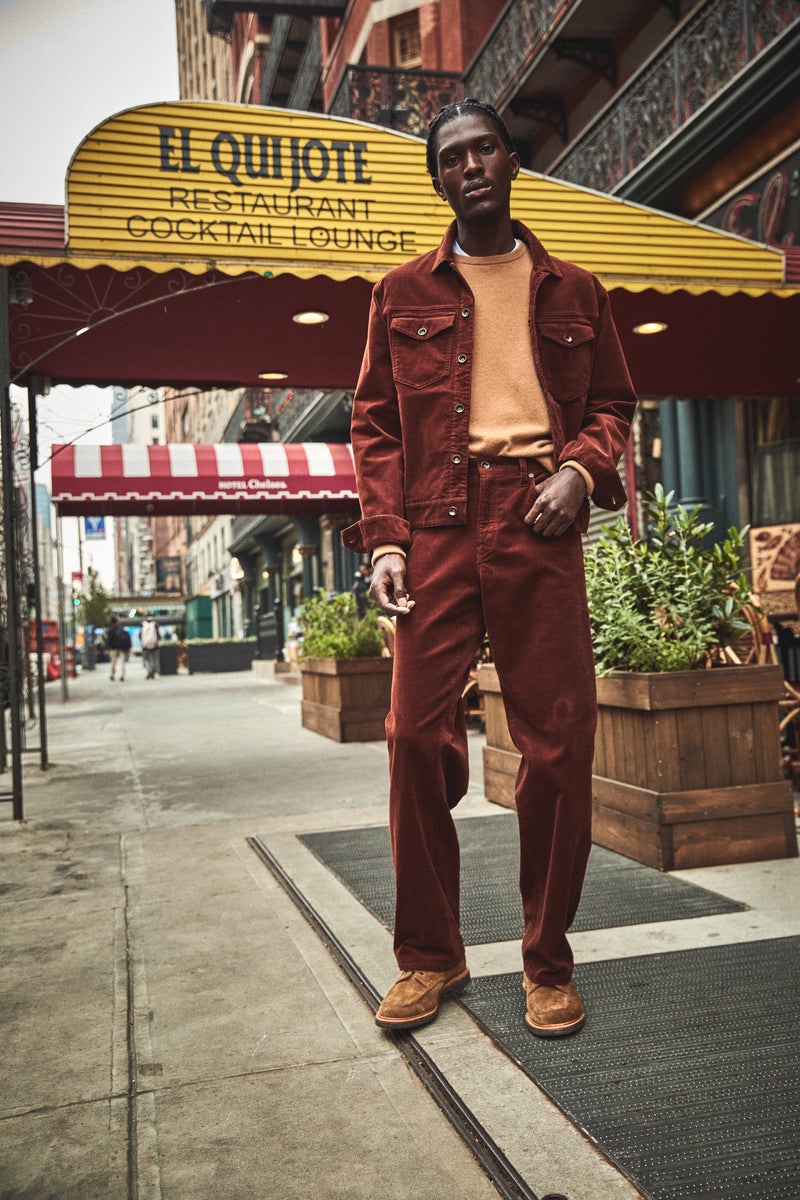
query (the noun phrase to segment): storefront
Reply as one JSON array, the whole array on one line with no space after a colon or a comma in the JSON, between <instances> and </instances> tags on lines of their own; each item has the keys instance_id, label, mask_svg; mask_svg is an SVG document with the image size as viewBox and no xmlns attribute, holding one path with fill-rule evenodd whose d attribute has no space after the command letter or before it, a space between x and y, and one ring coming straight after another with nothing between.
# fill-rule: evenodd
<instances>
[{"instance_id":1,"label":"storefront","mask_svg":"<svg viewBox=\"0 0 800 1200\"><path fill-rule=\"evenodd\" d=\"M46 382L128 386L263 387L265 382L292 388L352 389L357 378L372 286L388 269L437 244L450 216L432 189L420 140L378 126L281 109L181 102L140 107L114 116L90 133L72 158L66 182L67 207L0 205L0 361L5 382L27 386L33 403ZM794 349L800 318L797 263L781 251L541 176L522 171L514 186L514 213L533 228L551 253L577 262L597 273L610 292L612 308L637 389L643 397L798 397L800 380ZM348 573L335 542L337 528L354 503L341 489L311 513L297 495L285 505L269 487L249 486L251 464L242 462L240 475L226 476L218 460L211 469L210 483L235 480L220 500L203 482L208 447L166 447L170 472L156 485L119 463L100 464L109 485L104 498L66 490L60 502L77 512L113 512L117 502L166 511L229 511L316 521L317 536L295 529L295 541L263 528L259 536L277 543L258 570L280 569L283 598ZM8 412L3 411L3 477L13 478L13 451ZM188 497L178 460L195 449L196 493ZM9 576L9 629L17 628L20 588ZM9 570L13 574L15 532L7 514L4 532ZM635 464L631 455L627 474L635 492ZM288 461L298 447L282 446ZM262 484L273 476L264 465Z\"/></svg>"}]
</instances>

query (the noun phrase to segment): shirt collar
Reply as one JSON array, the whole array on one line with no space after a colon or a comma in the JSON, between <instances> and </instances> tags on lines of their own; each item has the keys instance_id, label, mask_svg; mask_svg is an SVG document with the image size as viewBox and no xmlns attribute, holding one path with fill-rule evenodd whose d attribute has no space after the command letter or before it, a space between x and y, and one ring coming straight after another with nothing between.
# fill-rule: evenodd
<instances>
[{"instance_id":1,"label":"shirt collar","mask_svg":"<svg viewBox=\"0 0 800 1200\"><path fill-rule=\"evenodd\" d=\"M535 270L552 274L561 279L562 274L540 241L522 222L514 220L512 226L514 236L526 244L531 254ZM434 257L432 268L433 273L444 265L453 263L457 256L454 250L457 228L457 222L453 220L447 230Z\"/></svg>"}]
</instances>

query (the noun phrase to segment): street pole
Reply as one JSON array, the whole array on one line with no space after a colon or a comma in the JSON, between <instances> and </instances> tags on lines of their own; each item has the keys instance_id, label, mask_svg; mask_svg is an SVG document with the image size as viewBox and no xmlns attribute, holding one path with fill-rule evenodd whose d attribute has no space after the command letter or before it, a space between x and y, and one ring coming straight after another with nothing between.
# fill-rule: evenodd
<instances>
[{"instance_id":1,"label":"street pole","mask_svg":"<svg viewBox=\"0 0 800 1200\"><path fill-rule=\"evenodd\" d=\"M38 701L40 738L40 765L42 770L47 770L49 765L48 758L45 683L43 661L42 607L38 535L35 473L38 467L38 436L36 406L36 389L29 382L28 389L29 444L29 468L31 539L33 562L34 601L36 616L35 623Z\"/></svg>"},{"instance_id":2,"label":"street pole","mask_svg":"<svg viewBox=\"0 0 800 1200\"><path fill-rule=\"evenodd\" d=\"M20 677L19 582L17 574L16 501L14 481L14 461L10 387L9 291L7 267L0 268L0 457L2 473L3 529L5 556L6 618L8 673L8 695L11 730L11 794L7 797L12 803L14 820L23 821L22 764L22 711ZM5 710L1 716L5 722Z\"/></svg>"},{"instance_id":3,"label":"street pole","mask_svg":"<svg viewBox=\"0 0 800 1200\"><path fill-rule=\"evenodd\" d=\"M57 574L59 583L58 592L59 651L61 667L61 691L62 701L67 702L69 697L66 656L66 636L64 602L65 583L64 578L63 555L63 537L62 518L59 511L56 522ZM70 587L70 602L73 613L72 596Z\"/></svg>"}]
</instances>

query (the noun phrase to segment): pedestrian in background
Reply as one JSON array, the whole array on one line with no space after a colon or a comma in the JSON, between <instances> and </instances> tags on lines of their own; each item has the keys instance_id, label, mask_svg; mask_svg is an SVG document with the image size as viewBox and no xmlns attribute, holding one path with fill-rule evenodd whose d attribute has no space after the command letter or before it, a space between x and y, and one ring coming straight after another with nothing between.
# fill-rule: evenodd
<instances>
[{"instance_id":1,"label":"pedestrian in background","mask_svg":"<svg viewBox=\"0 0 800 1200\"><path fill-rule=\"evenodd\" d=\"M117 665L120 671L119 677L120 681L124 681L127 658L131 647L131 641L129 633L121 624L116 616L112 616L107 633L107 643L109 651L111 664L110 679L115 681Z\"/></svg>"},{"instance_id":2,"label":"pedestrian in background","mask_svg":"<svg viewBox=\"0 0 800 1200\"><path fill-rule=\"evenodd\" d=\"M147 679L153 679L158 672L159 664L159 656L158 645L159 637L157 623L153 618L148 618L143 621L141 629L141 641L143 660Z\"/></svg>"},{"instance_id":3,"label":"pedestrian in background","mask_svg":"<svg viewBox=\"0 0 800 1200\"><path fill-rule=\"evenodd\" d=\"M356 602L358 618L363 619L367 610L368 598L372 575L371 565L368 559L364 559L360 563L354 577L353 592Z\"/></svg>"},{"instance_id":4,"label":"pedestrian in background","mask_svg":"<svg viewBox=\"0 0 800 1200\"><path fill-rule=\"evenodd\" d=\"M397 618L391 709L386 725L390 760L390 826L396 882L394 941L400 976L379 1007L376 1022L387 1029L407 1029L434 1020L442 997L470 979L459 921L459 843L451 812L468 789L466 721L461 696L486 631L500 681L510 732L522 756L516 787L524 932L522 946L527 1027L541 1037L575 1034L585 1022L584 1003L573 981L573 955L566 935L578 905L591 843L591 769L596 716L595 680L581 544L589 520L589 495L602 508L619 509L627 498L616 467L627 442L636 402L603 285L587 271L550 255L529 229L510 217L511 187L521 165L509 132L492 106L470 98L445 107L430 124L426 152L434 189L456 215L438 248L389 272L374 288L365 353L354 400L352 434L362 519L343 533L345 546L372 557L372 594L387 616Z\"/></svg>"}]
</instances>

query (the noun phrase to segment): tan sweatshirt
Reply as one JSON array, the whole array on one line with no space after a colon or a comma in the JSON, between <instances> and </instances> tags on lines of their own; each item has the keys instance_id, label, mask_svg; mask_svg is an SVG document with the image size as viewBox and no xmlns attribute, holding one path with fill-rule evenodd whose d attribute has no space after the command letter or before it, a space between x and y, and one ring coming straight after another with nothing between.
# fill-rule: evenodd
<instances>
[{"instance_id":1,"label":"tan sweatshirt","mask_svg":"<svg viewBox=\"0 0 800 1200\"><path fill-rule=\"evenodd\" d=\"M469 454L475 456L537 457L553 471L549 416L544 395L534 364L529 327L529 301L532 261L526 245L521 241L510 254L485 257L458 255L456 262L475 298L473 358L469 434Z\"/></svg>"}]
</instances>

